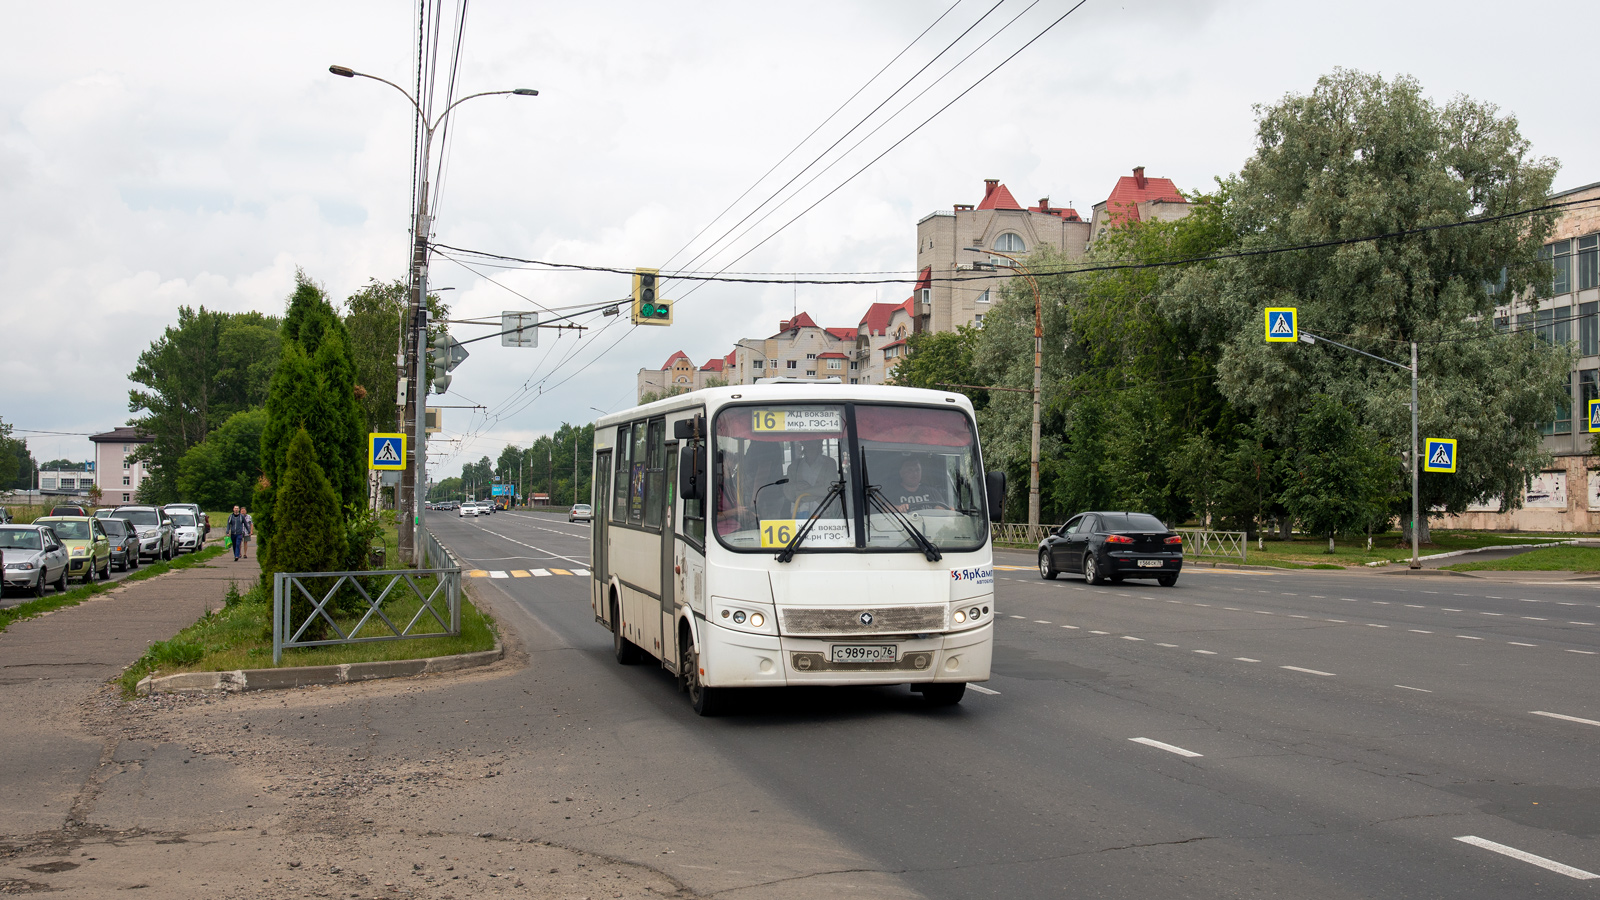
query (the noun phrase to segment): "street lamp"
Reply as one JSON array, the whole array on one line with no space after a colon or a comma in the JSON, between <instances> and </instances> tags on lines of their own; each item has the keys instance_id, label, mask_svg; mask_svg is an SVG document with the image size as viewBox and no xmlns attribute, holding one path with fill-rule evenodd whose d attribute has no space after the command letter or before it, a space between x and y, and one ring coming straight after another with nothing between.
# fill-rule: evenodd
<instances>
[{"instance_id":1,"label":"street lamp","mask_svg":"<svg viewBox=\"0 0 1600 900\"><path fill-rule=\"evenodd\" d=\"M413 107L421 124L423 136L413 228L411 327L414 333L413 354L407 367L407 379L414 435L411 466L402 473L401 496L406 498L406 478L410 479L410 502L414 528L401 530L398 536L402 555L409 550L415 566L424 567L423 546L426 439L425 423L426 383L421 374L426 359L427 319L425 300L427 294L429 217L428 204L431 142L435 131L452 111L466 101L485 96L503 95L538 96L538 90L526 88L481 92L468 95L451 103L430 122L419 101L398 85L386 79L338 65L329 65L329 73L346 78L361 77L387 84L403 95Z\"/></svg>"},{"instance_id":2,"label":"street lamp","mask_svg":"<svg viewBox=\"0 0 1600 900\"><path fill-rule=\"evenodd\" d=\"M1026 281L1033 295L1035 319L1033 380L1031 393L1032 409L1030 447L1030 463L1028 517L1029 533L1033 533L1039 524L1040 514L1040 477L1039 473L1041 429L1042 343L1043 336L1041 292L1036 278L1016 257L1004 252L973 246L964 249L974 252L992 254L1006 259L1013 263L1010 267Z\"/></svg>"}]
</instances>

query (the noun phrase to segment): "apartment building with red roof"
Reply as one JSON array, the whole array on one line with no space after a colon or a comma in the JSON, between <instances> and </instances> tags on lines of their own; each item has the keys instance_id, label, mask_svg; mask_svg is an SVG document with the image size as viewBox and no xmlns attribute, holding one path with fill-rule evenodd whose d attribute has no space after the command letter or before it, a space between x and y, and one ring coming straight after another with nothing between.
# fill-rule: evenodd
<instances>
[{"instance_id":1,"label":"apartment building with red roof","mask_svg":"<svg viewBox=\"0 0 1600 900\"><path fill-rule=\"evenodd\" d=\"M1189 214L1189 204L1171 179L1146 176L1144 166L1139 166L1132 169L1132 175L1120 177L1107 199L1093 205L1091 219L1091 241L1103 235L1107 230L1129 222L1173 221Z\"/></svg>"}]
</instances>

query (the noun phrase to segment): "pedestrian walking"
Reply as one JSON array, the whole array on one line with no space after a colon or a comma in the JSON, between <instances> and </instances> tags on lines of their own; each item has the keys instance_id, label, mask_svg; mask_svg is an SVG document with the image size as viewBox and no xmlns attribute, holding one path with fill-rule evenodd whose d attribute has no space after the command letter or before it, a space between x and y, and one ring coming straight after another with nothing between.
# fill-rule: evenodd
<instances>
[{"instance_id":1,"label":"pedestrian walking","mask_svg":"<svg viewBox=\"0 0 1600 900\"><path fill-rule=\"evenodd\" d=\"M246 516L241 513L241 506L235 505L226 525L226 535L233 551L234 560L238 561L241 557L242 546L244 542L248 525Z\"/></svg>"},{"instance_id":2,"label":"pedestrian walking","mask_svg":"<svg viewBox=\"0 0 1600 900\"><path fill-rule=\"evenodd\" d=\"M248 559L248 550L249 544L253 535L253 518L246 507L241 507L242 512L245 520L245 529L244 536L242 540L243 548L243 557Z\"/></svg>"}]
</instances>

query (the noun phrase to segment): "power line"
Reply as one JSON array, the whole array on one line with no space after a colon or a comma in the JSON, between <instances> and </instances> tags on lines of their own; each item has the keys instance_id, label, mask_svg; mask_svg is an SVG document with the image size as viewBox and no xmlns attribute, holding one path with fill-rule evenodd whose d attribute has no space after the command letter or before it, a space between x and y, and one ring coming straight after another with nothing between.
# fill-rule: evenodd
<instances>
[{"instance_id":1,"label":"power line","mask_svg":"<svg viewBox=\"0 0 1600 900\"><path fill-rule=\"evenodd\" d=\"M1030 267L1028 271L1036 277L1175 267L1197 263L1256 257L1393 239L1465 227L1479 226L1582 205L1600 204L1600 200L1584 199L1545 204L1511 212L1369 235L1271 247L1262 247L1147 262L1112 262L1061 267ZM756 284L861 285L886 284L914 284L922 280L937 282L962 282L1011 279L1014 275L998 272L990 275L945 276L882 278L800 278L779 274L763 276L740 276L721 274L677 273L671 275L675 280ZM441 248L475 257L549 268L632 276L634 269L546 261L478 251L436 243Z\"/></svg>"},{"instance_id":2,"label":"power line","mask_svg":"<svg viewBox=\"0 0 1600 900\"><path fill-rule=\"evenodd\" d=\"M847 99L747 188L665 261L662 266L667 266L748 195L832 120L917 43L964 0L958 0L949 7L877 72L866 81Z\"/></svg>"}]
</instances>

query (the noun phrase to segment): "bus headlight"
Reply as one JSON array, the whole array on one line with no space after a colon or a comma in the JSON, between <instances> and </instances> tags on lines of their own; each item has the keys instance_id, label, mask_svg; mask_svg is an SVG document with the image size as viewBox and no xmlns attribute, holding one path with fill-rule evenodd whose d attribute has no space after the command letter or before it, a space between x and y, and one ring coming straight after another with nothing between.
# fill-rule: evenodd
<instances>
[{"instance_id":1,"label":"bus headlight","mask_svg":"<svg viewBox=\"0 0 1600 900\"><path fill-rule=\"evenodd\" d=\"M765 618L760 612L750 614L749 621L752 627L761 628L765 622Z\"/></svg>"},{"instance_id":2,"label":"bus headlight","mask_svg":"<svg viewBox=\"0 0 1600 900\"><path fill-rule=\"evenodd\" d=\"M768 634L775 634L776 630L772 625L771 619L773 612L770 607L764 610L757 604L746 601L717 597L712 597L712 620L722 627L735 630Z\"/></svg>"},{"instance_id":3,"label":"bus headlight","mask_svg":"<svg viewBox=\"0 0 1600 900\"><path fill-rule=\"evenodd\" d=\"M968 616L967 612L963 610L956 610L953 616L954 623L958 625L964 624L967 620Z\"/></svg>"}]
</instances>

